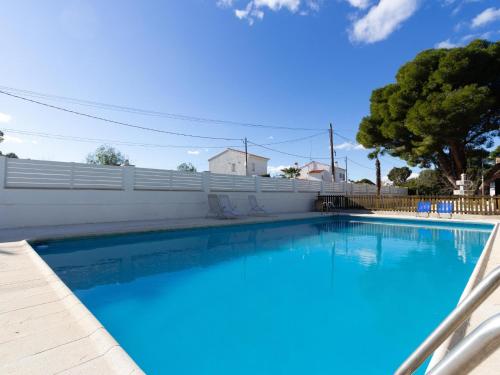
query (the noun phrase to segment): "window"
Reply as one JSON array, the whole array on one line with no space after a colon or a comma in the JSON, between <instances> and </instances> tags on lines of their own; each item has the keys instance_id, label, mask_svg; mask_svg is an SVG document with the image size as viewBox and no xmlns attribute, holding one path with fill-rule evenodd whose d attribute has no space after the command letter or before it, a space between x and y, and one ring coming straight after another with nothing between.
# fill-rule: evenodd
<instances>
[{"instance_id":1,"label":"window","mask_svg":"<svg viewBox=\"0 0 500 375\"><path fill-rule=\"evenodd\" d=\"M343 181L344 179L345 181L345 174L343 173L339 173L339 179Z\"/></svg>"},{"instance_id":2,"label":"window","mask_svg":"<svg viewBox=\"0 0 500 375\"><path fill-rule=\"evenodd\" d=\"M232 172L236 172L236 165L237 164L233 163L231 165L231 170Z\"/></svg>"},{"instance_id":3,"label":"window","mask_svg":"<svg viewBox=\"0 0 500 375\"><path fill-rule=\"evenodd\" d=\"M252 163L252 172L255 172L255 163Z\"/></svg>"}]
</instances>

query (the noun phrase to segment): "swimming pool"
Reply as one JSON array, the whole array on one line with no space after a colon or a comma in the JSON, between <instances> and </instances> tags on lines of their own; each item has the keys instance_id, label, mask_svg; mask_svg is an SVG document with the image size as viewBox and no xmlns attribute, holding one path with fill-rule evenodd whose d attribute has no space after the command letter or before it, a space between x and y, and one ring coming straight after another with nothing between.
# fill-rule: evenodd
<instances>
[{"instance_id":1,"label":"swimming pool","mask_svg":"<svg viewBox=\"0 0 500 375\"><path fill-rule=\"evenodd\" d=\"M225 227L84 238L36 243L34 248L147 373L162 374L390 374L456 304L493 227L446 222L335 217L317 219Z\"/></svg>"}]
</instances>

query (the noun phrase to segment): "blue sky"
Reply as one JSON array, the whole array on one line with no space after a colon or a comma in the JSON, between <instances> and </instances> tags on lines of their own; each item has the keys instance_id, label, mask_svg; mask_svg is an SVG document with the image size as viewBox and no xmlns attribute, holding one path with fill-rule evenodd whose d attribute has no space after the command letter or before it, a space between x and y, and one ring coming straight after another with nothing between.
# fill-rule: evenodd
<instances>
[{"instance_id":1,"label":"blue sky","mask_svg":"<svg viewBox=\"0 0 500 375\"><path fill-rule=\"evenodd\" d=\"M323 129L332 121L336 131L346 138L335 137L337 157L346 156L369 169L350 162L349 178L374 178L373 163L366 158L367 152L344 139L354 139L360 119L368 113L370 93L373 89L392 82L398 67L426 48L461 46L477 36L497 41L500 36L500 7L497 1L482 0L232 0L132 1L3 1L0 14L1 34L0 86L177 114L280 126ZM208 146L238 146L242 142L188 138L121 127L56 111L0 95L0 129L4 129L7 137L0 150L15 153L24 158L82 162L100 143L60 140L10 132L6 129L121 141L117 146L137 166L170 169L185 161L191 162L201 170L207 169L209 157L219 151ZM116 120L170 131L226 138L247 138L256 143L269 143L313 135L319 131L282 130L176 120L93 108L67 102L39 99L45 102ZM327 133L304 141L268 146L285 152L302 155L306 158L294 157L255 147L251 151L270 158L270 166L275 167L307 162L307 156L327 158L329 154ZM401 160L383 157L382 166L384 175L394 166L405 165ZM162 145L179 145L187 148L143 147L122 142Z\"/></svg>"}]
</instances>

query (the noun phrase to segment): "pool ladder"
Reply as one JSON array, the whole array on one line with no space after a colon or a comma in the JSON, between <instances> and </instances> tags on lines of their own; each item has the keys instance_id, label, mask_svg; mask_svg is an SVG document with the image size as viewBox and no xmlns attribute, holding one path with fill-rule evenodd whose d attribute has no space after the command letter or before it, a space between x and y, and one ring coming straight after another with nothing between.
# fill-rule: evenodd
<instances>
[{"instance_id":1,"label":"pool ladder","mask_svg":"<svg viewBox=\"0 0 500 375\"><path fill-rule=\"evenodd\" d=\"M442 322L400 366L394 375L410 375L458 328L464 323L483 301L495 291L500 284L500 266L489 273ZM458 343L445 357L426 373L426 375L458 375L467 374L480 364L500 346L500 313L486 320Z\"/></svg>"}]
</instances>

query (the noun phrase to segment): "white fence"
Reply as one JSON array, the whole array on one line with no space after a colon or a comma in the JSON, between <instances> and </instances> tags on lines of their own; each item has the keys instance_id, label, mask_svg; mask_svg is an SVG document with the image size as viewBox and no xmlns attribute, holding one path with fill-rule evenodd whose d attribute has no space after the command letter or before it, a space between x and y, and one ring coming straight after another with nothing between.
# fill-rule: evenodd
<instances>
[{"instance_id":1,"label":"white fence","mask_svg":"<svg viewBox=\"0 0 500 375\"><path fill-rule=\"evenodd\" d=\"M161 191L165 190L182 191L203 191L203 178L202 174L198 173L181 172L169 170L148 169L142 168L135 168L134 175L133 190L154 190Z\"/></svg>"},{"instance_id":2,"label":"white fence","mask_svg":"<svg viewBox=\"0 0 500 375\"><path fill-rule=\"evenodd\" d=\"M97 166L85 164L38 161L34 160L12 159L6 158L5 188L41 188L64 189L113 189L111 190L123 189L123 171L119 168L104 166Z\"/></svg>"},{"instance_id":3,"label":"white fence","mask_svg":"<svg viewBox=\"0 0 500 375\"><path fill-rule=\"evenodd\" d=\"M376 194L376 187L372 185L341 182L337 183L318 181L292 179L238 176L217 174L207 172L199 173L129 167L100 166L87 164L15 159L0 157L0 172L4 171L4 178L0 175L0 188L17 189L80 189L103 190L135 190L158 191L185 191L216 192L220 191L233 192L296 192L347 195L365 195ZM381 193L387 195L407 195L407 189L389 186L383 186Z\"/></svg>"}]
</instances>

